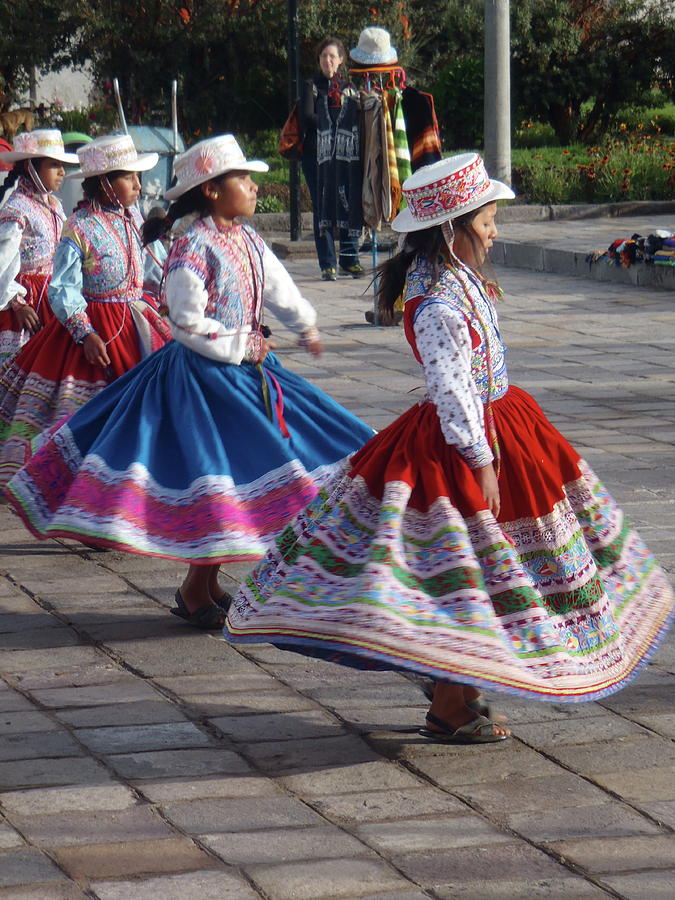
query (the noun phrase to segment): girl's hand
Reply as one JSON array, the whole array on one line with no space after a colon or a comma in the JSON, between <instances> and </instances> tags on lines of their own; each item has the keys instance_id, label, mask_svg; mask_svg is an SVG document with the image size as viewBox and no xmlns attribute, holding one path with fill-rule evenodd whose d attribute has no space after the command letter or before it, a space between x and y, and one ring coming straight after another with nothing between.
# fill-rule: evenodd
<instances>
[{"instance_id":1,"label":"girl's hand","mask_svg":"<svg viewBox=\"0 0 675 900\"><path fill-rule=\"evenodd\" d=\"M308 340L304 346L310 354L315 357L320 357L323 351L323 347L320 339Z\"/></svg>"},{"instance_id":2,"label":"girl's hand","mask_svg":"<svg viewBox=\"0 0 675 900\"><path fill-rule=\"evenodd\" d=\"M496 474L492 462L486 466L473 470L484 498L491 513L497 518L500 510L500 501L498 485Z\"/></svg>"},{"instance_id":3,"label":"girl's hand","mask_svg":"<svg viewBox=\"0 0 675 900\"><path fill-rule=\"evenodd\" d=\"M311 326L302 333L298 342L298 346L306 348L309 353L315 357L319 357L323 351L320 334L318 330L315 326Z\"/></svg>"},{"instance_id":4,"label":"girl's hand","mask_svg":"<svg viewBox=\"0 0 675 900\"><path fill-rule=\"evenodd\" d=\"M40 319L35 311L30 305L26 304L14 309L14 314L20 328L27 330L33 335L40 329L41 325Z\"/></svg>"},{"instance_id":5,"label":"girl's hand","mask_svg":"<svg viewBox=\"0 0 675 900\"><path fill-rule=\"evenodd\" d=\"M268 354L272 348L271 342L264 338L261 339L259 354L258 362L260 363L264 362Z\"/></svg>"},{"instance_id":6,"label":"girl's hand","mask_svg":"<svg viewBox=\"0 0 675 900\"><path fill-rule=\"evenodd\" d=\"M107 352L105 344L98 334L92 332L86 336L82 344L85 357L90 364L105 367L110 366L110 359Z\"/></svg>"}]
</instances>

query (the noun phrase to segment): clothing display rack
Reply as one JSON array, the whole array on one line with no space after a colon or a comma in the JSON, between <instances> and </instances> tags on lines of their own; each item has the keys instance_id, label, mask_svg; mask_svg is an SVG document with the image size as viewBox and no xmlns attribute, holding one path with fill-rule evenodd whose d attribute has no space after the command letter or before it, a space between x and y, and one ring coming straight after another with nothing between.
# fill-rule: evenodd
<instances>
[{"instance_id":1,"label":"clothing display rack","mask_svg":"<svg viewBox=\"0 0 675 900\"><path fill-rule=\"evenodd\" d=\"M364 91L369 94L375 89L383 95L390 88L398 88L402 90L405 86L406 74L404 69L397 65L390 66L356 67L348 70L350 81L353 75L365 78ZM378 244L377 229L371 227L370 231L371 249L371 255L373 271L377 270L378 262ZM377 298L378 288L378 280L376 276L372 281L373 289L373 325L377 326L380 324ZM386 84L383 81L383 76L388 76Z\"/></svg>"}]
</instances>

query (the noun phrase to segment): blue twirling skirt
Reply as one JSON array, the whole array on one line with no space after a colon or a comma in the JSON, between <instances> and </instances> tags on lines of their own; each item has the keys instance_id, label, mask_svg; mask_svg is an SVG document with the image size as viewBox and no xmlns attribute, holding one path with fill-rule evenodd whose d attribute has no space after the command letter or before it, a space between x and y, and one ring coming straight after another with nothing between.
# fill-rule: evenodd
<instances>
[{"instance_id":1,"label":"blue twirling skirt","mask_svg":"<svg viewBox=\"0 0 675 900\"><path fill-rule=\"evenodd\" d=\"M374 431L309 382L283 368L277 357L270 353L263 365L233 365L209 360L173 340L108 387L43 440L41 447L8 484L8 496L28 527L38 538L69 537L131 552L201 564L254 560L262 557L277 535L316 495L344 460L372 437Z\"/></svg>"}]
</instances>

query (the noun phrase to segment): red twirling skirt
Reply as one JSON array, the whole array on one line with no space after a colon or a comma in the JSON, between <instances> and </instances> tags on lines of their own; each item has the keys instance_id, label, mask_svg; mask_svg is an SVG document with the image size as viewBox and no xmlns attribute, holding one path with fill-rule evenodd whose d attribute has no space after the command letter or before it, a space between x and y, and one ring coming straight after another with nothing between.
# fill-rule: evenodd
<instances>
[{"instance_id":1,"label":"red twirling skirt","mask_svg":"<svg viewBox=\"0 0 675 900\"><path fill-rule=\"evenodd\" d=\"M666 576L587 464L551 424L531 396L515 386L492 405L501 452L500 513L497 519L489 512L472 470L444 439L434 406L426 402L406 412L353 456L347 469L278 537L276 545L246 581L230 609L225 634L234 642L267 642L302 653L360 667L410 671L439 680L459 681L551 701L595 700L622 687L647 660L667 628L673 611L673 595Z\"/></svg>"},{"instance_id":2,"label":"red twirling skirt","mask_svg":"<svg viewBox=\"0 0 675 900\"><path fill-rule=\"evenodd\" d=\"M46 429L69 416L108 384L135 366L149 350L159 349L171 337L169 327L150 304L141 304L143 312L132 315L130 303L91 302L87 306L87 313L94 329L106 343L110 364L106 369L87 362L82 346L75 343L67 329L54 317L11 359L0 370L0 484L5 484L31 456L33 441Z\"/></svg>"},{"instance_id":3,"label":"red twirling skirt","mask_svg":"<svg viewBox=\"0 0 675 900\"><path fill-rule=\"evenodd\" d=\"M54 317L48 298L48 289L51 275L39 274L28 274L20 273L17 277L17 282L27 289L27 293L24 299L36 312L43 326L49 323ZM0 312L0 365L13 356L32 336L28 330L20 328L15 313L10 307Z\"/></svg>"}]
</instances>

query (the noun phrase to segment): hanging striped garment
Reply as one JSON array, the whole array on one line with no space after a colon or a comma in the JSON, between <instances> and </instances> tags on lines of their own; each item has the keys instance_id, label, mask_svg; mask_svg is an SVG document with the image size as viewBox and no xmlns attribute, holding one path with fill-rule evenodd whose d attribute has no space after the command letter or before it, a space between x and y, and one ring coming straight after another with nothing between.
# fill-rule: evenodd
<instances>
[{"instance_id":1,"label":"hanging striped garment","mask_svg":"<svg viewBox=\"0 0 675 900\"><path fill-rule=\"evenodd\" d=\"M399 178L401 185L412 173L410 153L408 143L407 134L402 102L402 94L400 90L396 90L394 96L393 123L393 131L395 151Z\"/></svg>"},{"instance_id":2,"label":"hanging striped garment","mask_svg":"<svg viewBox=\"0 0 675 900\"><path fill-rule=\"evenodd\" d=\"M397 160L395 148L393 126L391 113L389 107L388 97L383 94L383 108L386 137L386 145L387 161L389 170L391 206L390 215L387 220L391 221L398 212L402 196L401 183L398 172Z\"/></svg>"}]
</instances>

